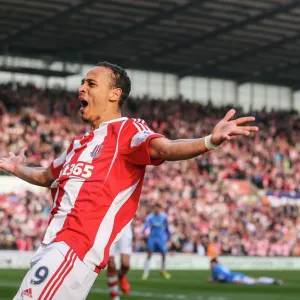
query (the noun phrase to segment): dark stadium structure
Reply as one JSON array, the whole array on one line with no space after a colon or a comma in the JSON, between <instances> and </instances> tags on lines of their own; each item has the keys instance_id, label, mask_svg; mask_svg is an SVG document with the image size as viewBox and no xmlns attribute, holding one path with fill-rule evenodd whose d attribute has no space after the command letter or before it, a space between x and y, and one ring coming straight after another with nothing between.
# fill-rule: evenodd
<instances>
[{"instance_id":1,"label":"dark stadium structure","mask_svg":"<svg viewBox=\"0 0 300 300\"><path fill-rule=\"evenodd\" d=\"M124 0L25 0L0 0L0 36L1 54L26 57L39 57L49 62L62 61L96 64L99 60L108 60L122 65L127 68L169 72L177 74L181 77L193 75L231 79L240 84L246 82L258 82L289 86L295 90L300 89L300 0ZM66 71L53 73L49 70L29 68L17 72L66 77L73 74ZM15 72L17 71L3 64L0 69Z\"/></svg>"}]
</instances>

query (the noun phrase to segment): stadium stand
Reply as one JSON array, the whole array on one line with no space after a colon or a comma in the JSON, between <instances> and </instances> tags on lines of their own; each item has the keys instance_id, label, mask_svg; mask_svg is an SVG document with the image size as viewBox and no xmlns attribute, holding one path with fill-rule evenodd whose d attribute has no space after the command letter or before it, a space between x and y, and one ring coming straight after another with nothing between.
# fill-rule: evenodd
<instances>
[{"instance_id":1,"label":"stadium stand","mask_svg":"<svg viewBox=\"0 0 300 300\"><path fill-rule=\"evenodd\" d=\"M279 299L294 300L299 298L300 240L300 67L300 0L76 0L0 0L0 157L27 147L27 164L34 167L46 166L66 148L74 135L81 135L89 129L78 113L79 105L75 91L88 70L99 61L107 61L120 65L127 70L132 82L131 97L123 109L123 116L143 118L152 129L171 138L196 138L210 134L213 126L229 108L235 107L238 116L248 113L256 117L261 132L249 139L234 139L216 150L190 161L164 163L158 168L148 167L139 208L133 222L135 252L131 259L132 297L154 299L209 299L213 300L262 299ZM0 170L0 275L1 299L12 299L26 271L13 268L28 268L32 251L40 245L53 204L50 192L42 188L30 185ZM142 232L146 217L158 200L168 214L171 234L167 264L173 274L169 283L159 284L160 274L152 272L149 282L138 282L143 266L147 241ZM230 287L207 284L210 257L220 256L220 261L233 270L249 270L249 276L270 276L284 279L287 284L281 291L275 287ZM102 272L87 299L109 299ZM34 297L36 292L26 288L22 296ZM154 255L151 266L157 268L159 260Z\"/></svg>"},{"instance_id":2,"label":"stadium stand","mask_svg":"<svg viewBox=\"0 0 300 300\"><path fill-rule=\"evenodd\" d=\"M145 250L145 240L141 233L146 216L157 201L163 204L170 220L172 235L170 246L171 251L213 256L218 255L281 256L300 256L300 216L298 202L274 207L260 197L255 201L240 201L235 190L230 187L231 180L250 180L255 188L274 191L300 192L300 159L299 155L300 131L300 123L299 114L294 111L268 111L264 110L251 112L256 118L261 130L253 141L236 139L223 146L221 151L206 154L194 160L174 163L168 162L157 168L148 168L138 213L134 222L135 241L134 250L138 252ZM88 128L81 121L78 112L78 104L75 94L60 90L40 89L31 84L25 86L8 84L0 85L1 128L0 155L6 155L8 150L16 153L26 142L28 146L27 157L27 164L33 166L48 166L55 156L66 148L72 136L84 133ZM207 135L217 120L222 117L227 107L215 107L209 102L205 105L197 103L191 103L181 98L165 101L145 98L130 98L122 113L129 117L139 116L146 120L154 130L172 138L190 138ZM44 192L37 194L24 190L13 193L0 195L0 249L10 249L31 250L36 248L39 243L47 224L47 217L52 206L52 201L49 194ZM242 109L237 107L238 114L243 114Z\"/></svg>"}]
</instances>

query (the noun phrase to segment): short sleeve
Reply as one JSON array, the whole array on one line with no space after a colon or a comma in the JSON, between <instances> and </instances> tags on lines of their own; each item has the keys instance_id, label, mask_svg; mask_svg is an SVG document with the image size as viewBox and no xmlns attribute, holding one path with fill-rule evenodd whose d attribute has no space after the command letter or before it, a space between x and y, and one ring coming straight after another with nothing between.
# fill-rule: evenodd
<instances>
[{"instance_id":1,"label":"short sleeve","mask_svg":"<svg viewBox=\"0 0 300 300\"><path fill-rule=\"evenodd\" d=\"M120 140L120 152L130 163L138 165L153 165L157 166L164 162L161 160L155 160L151 159L149 149L149 143L151 139L164 137L163 135L155 133L149 128L144 120L138 119L129 119L125 124L122 130Z\"/></svg>"}]
</instances>

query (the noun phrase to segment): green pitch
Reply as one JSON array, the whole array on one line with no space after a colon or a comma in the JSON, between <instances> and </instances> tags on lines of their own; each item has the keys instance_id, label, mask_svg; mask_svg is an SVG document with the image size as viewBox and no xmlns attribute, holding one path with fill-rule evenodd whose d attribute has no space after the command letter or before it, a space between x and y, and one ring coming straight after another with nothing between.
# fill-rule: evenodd
<instances>
[{"instance_id":1,"label":"green pitch","mask_svg":"<svg viewBox=\"0 0 300 300\"><path fill-rule=\"evenodd\" d=\"M148 299L147 300L235 300L299 300L300 290L300 270L298 271L245 271L246 274L257 277L262 276L274 277L285 280L286 285L282 287L276 286L259 286L223 285L207 284L204 281L209 275L208 271L171 271L172 277L169 281L164 279L156 271L152 271L148 280L144 281L140 281L141 271L131 271L128 277L132 286L132 291L130 295L125 296L121 296L122 299L129 300ZM17 290L26 271L22 270L0 270L0 300L11 300ZM92 300L100 299L103 300L109 300L104 272L101 273L94 285L94 286L87 299Z\"/></svg>"}]
</instances>

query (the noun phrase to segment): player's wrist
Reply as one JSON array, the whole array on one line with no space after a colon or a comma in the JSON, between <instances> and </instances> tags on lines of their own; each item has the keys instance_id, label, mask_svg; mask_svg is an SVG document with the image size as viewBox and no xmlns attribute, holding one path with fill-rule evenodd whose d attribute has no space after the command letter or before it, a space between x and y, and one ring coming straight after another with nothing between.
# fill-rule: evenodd
<instances>
[{"instance_id":1,"label":"player's wrist","mask_svg":"<svg viewBox=\"0 0 300 300\"><path fill-rule=\"evenodd\" d=\"M205 147L209 150L214 150L218 149L220 145L216 145L211 142L211 139L212 135L211 134L207 136L204 139Z\"/></svg>"},{"instance_id":2,"label":"player's wrist","mask_svg":"<svg viewBox=\"0 0 300 300\"><path fill-rule=\"evenodd\" d=\"M13 164L4 170L6 170L6 171L14 175L16 175L16 173L17 165Z\"/></svg>"}]
</instances>

